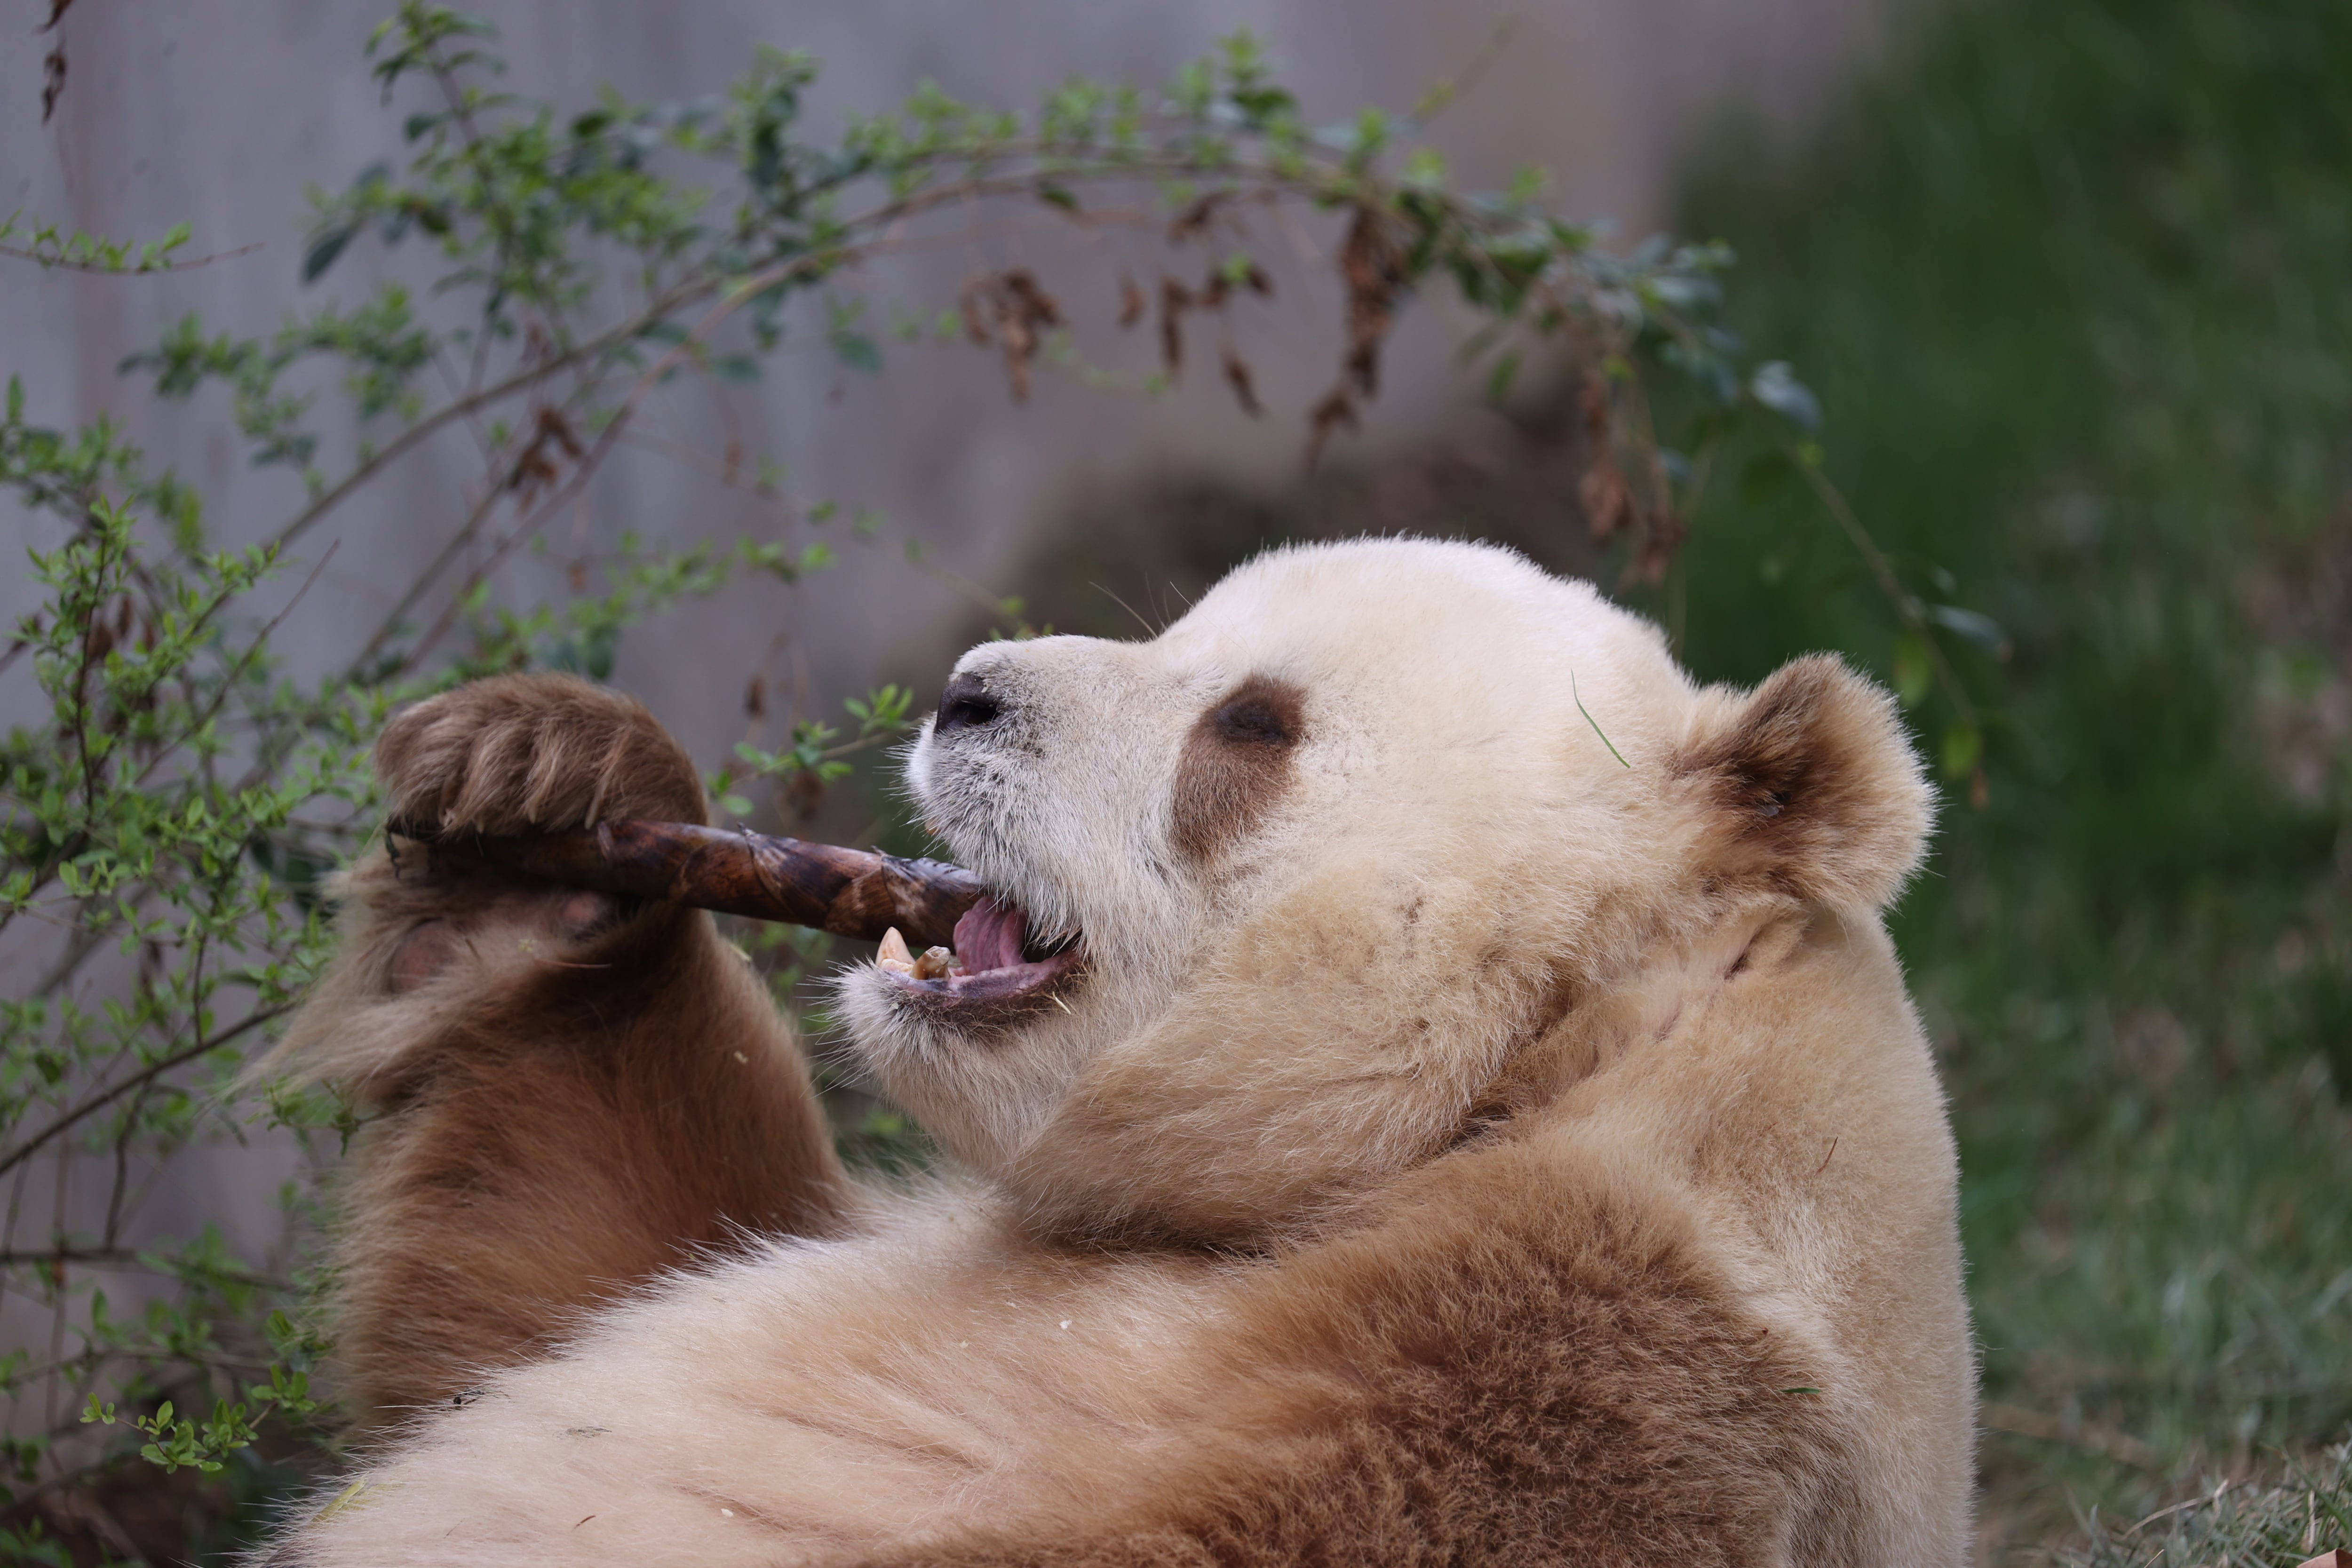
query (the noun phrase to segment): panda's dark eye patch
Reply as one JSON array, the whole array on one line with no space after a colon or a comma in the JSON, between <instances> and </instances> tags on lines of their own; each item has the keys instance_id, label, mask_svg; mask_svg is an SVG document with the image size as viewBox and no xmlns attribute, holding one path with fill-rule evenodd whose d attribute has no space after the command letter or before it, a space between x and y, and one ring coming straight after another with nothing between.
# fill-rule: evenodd
<instances>
[{"instance_id":1,"label":"panda's dark eye patch","mask_svg":"<svg viewBox=\"0 0 2352 1568\"><path fill-rule=\"evenodd\" d=\"M1287 785L1292 775L1294 749L1305 737L1304 694L1296 684L1254 674L1202 713L1188 737L1179 761L1173 794L1172 843L1179 852L1195 861L1209 861L1250 830Z\"/></svg>"},{"instance_id":2,"label":"panda's dark eye patch","mask_svg":"<svg viewBox=\"0 0 2352 1568\"><path fill-rule=\"evenodd\" d=\"M1294 742L1297 716L1296 701L1284 702L1260 691L1246 689L1214 710L1211 717L1218 735L1234 743L1263 745L1288 745Z\"/></svg>"}]
</instances>

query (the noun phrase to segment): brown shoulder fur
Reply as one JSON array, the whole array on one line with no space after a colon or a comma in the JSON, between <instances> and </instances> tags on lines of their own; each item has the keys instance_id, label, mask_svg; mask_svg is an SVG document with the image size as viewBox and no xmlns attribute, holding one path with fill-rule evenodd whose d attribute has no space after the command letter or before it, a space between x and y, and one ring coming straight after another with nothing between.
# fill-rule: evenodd
<instances>
[{"instance_id":1,"label":"brown shoulder fur","mask_svg":"<svg viewBox=\"0 0 2352 1568\"><path fill-rule=\"evenodd\" d=\"M1000 1542L955 1538L875 1562L941 1568L1341 1563L1538 1565L1569 1560L1595 1568L1703 1568L1748 1563L1863 1568L1850 1489L1853 1409L1822 1393L1822 1360L1748 1312L1687 1215L1597 1170L1565 1183L1559 1153L1491 1148L1454 1156L1425 1171L1427 1196L1374 1227L1291 1258L1231 1331L1225 1396L1187 1437L1185 1456L1117 1515L1042 1542L1034 1529Z\"/></svg>"}]
</instances>

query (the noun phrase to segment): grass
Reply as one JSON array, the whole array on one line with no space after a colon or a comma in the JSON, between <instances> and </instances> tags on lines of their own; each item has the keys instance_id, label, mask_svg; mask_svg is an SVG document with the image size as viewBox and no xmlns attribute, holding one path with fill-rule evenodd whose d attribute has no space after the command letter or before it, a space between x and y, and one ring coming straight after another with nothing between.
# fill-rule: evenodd
<instances>
[{"instance_id":1,"label":"grass","mask_svg":"<svg viewBox=\"0 0 2352 1568\"><path fill-rule=\"evenodd\" d=\"M2241 1564L2252 1568L2300 1564L2352 1540L2352 1446L2338 1446L2305 1464L2292 1465L2284 1478L2266 1486L2235 1485L2228 1477L2199 1488L2188 1499L2126 1525L2091 1519L2081 1540L2058 1548L2047 1559L2072 1568L2185 1568L2193 1563Z\"/></svg>"}]
</instances>

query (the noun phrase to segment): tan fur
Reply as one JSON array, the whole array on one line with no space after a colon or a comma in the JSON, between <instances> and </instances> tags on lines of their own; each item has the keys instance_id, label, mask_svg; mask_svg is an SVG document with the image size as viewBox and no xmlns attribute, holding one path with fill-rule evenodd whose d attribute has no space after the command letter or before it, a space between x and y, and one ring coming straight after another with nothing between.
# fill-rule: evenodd
<instances>
[{"instance_id":1,"label":"tan fur","mask_svg":"<svg viewBox=\"0 0 2352 1568\"><path fill-rule=\"evenodd\" d=\"M1801 660L1751 694L1692 688L1647 625L1498 551L1387 541L1275 554L1236 574L1152 644L1056 638L975 648L959 666L994 708L918 745L908 776L952 849L1048 932L1083 931L1088 965L1057 1004L982 1029L919 1005L870 965L844 974L838 1001L853 1048L962 1165L954 1182L899 1197L853 1189L824 1153L797 1060L746 976L701 918L528 890L451 862L361 872L352 944L292 1048L341 1080L376 1087L346 1245L361 1386L442 1389L494 1362L478 1396L416 1425L281 1545L287 1563L1938 1564L1966 1555L1973 1386L1955 1234L1953 1155L1929 1057L1876 913L1918 858L1929 795L1885 695L1829 659ZM384 742L397 806L453 826L563 825L680 784L640 713L581 688L521 684L438 699ZM1250 691L1288 693L1279 722L1216 717ZM688 1258L733 1221L768 1233L729 1258Z\"/></svg>"}]
</instances>

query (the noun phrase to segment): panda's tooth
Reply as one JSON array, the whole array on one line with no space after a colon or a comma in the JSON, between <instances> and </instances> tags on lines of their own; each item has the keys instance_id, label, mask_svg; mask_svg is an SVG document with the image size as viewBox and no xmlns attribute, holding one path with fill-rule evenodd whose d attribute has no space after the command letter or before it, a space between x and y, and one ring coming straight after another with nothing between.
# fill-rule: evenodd
<instances>
[{"instance_id":1,"label":"panda's tooth","mask_svg":"<svg viewBox=\"0 0 2352 1568\"><path fill-rule=\"evenodd\" d=\"M881 966L899 973L911 973L915 966L912 953L902 933L895 926L888 929L878 945L877 963Z\"/></svg>"},{"instance_id":2,"label":"panda's tooth","mask_svg":"<svg viewBox=\"0 0 2352 1568\"><path fill-rule=\"evenodd\" d=\"M953 952L946 946L932 946L913 962L911 972L915 978L924 980L943 978L952 972Z\"/></svg>"}]
</instances>

